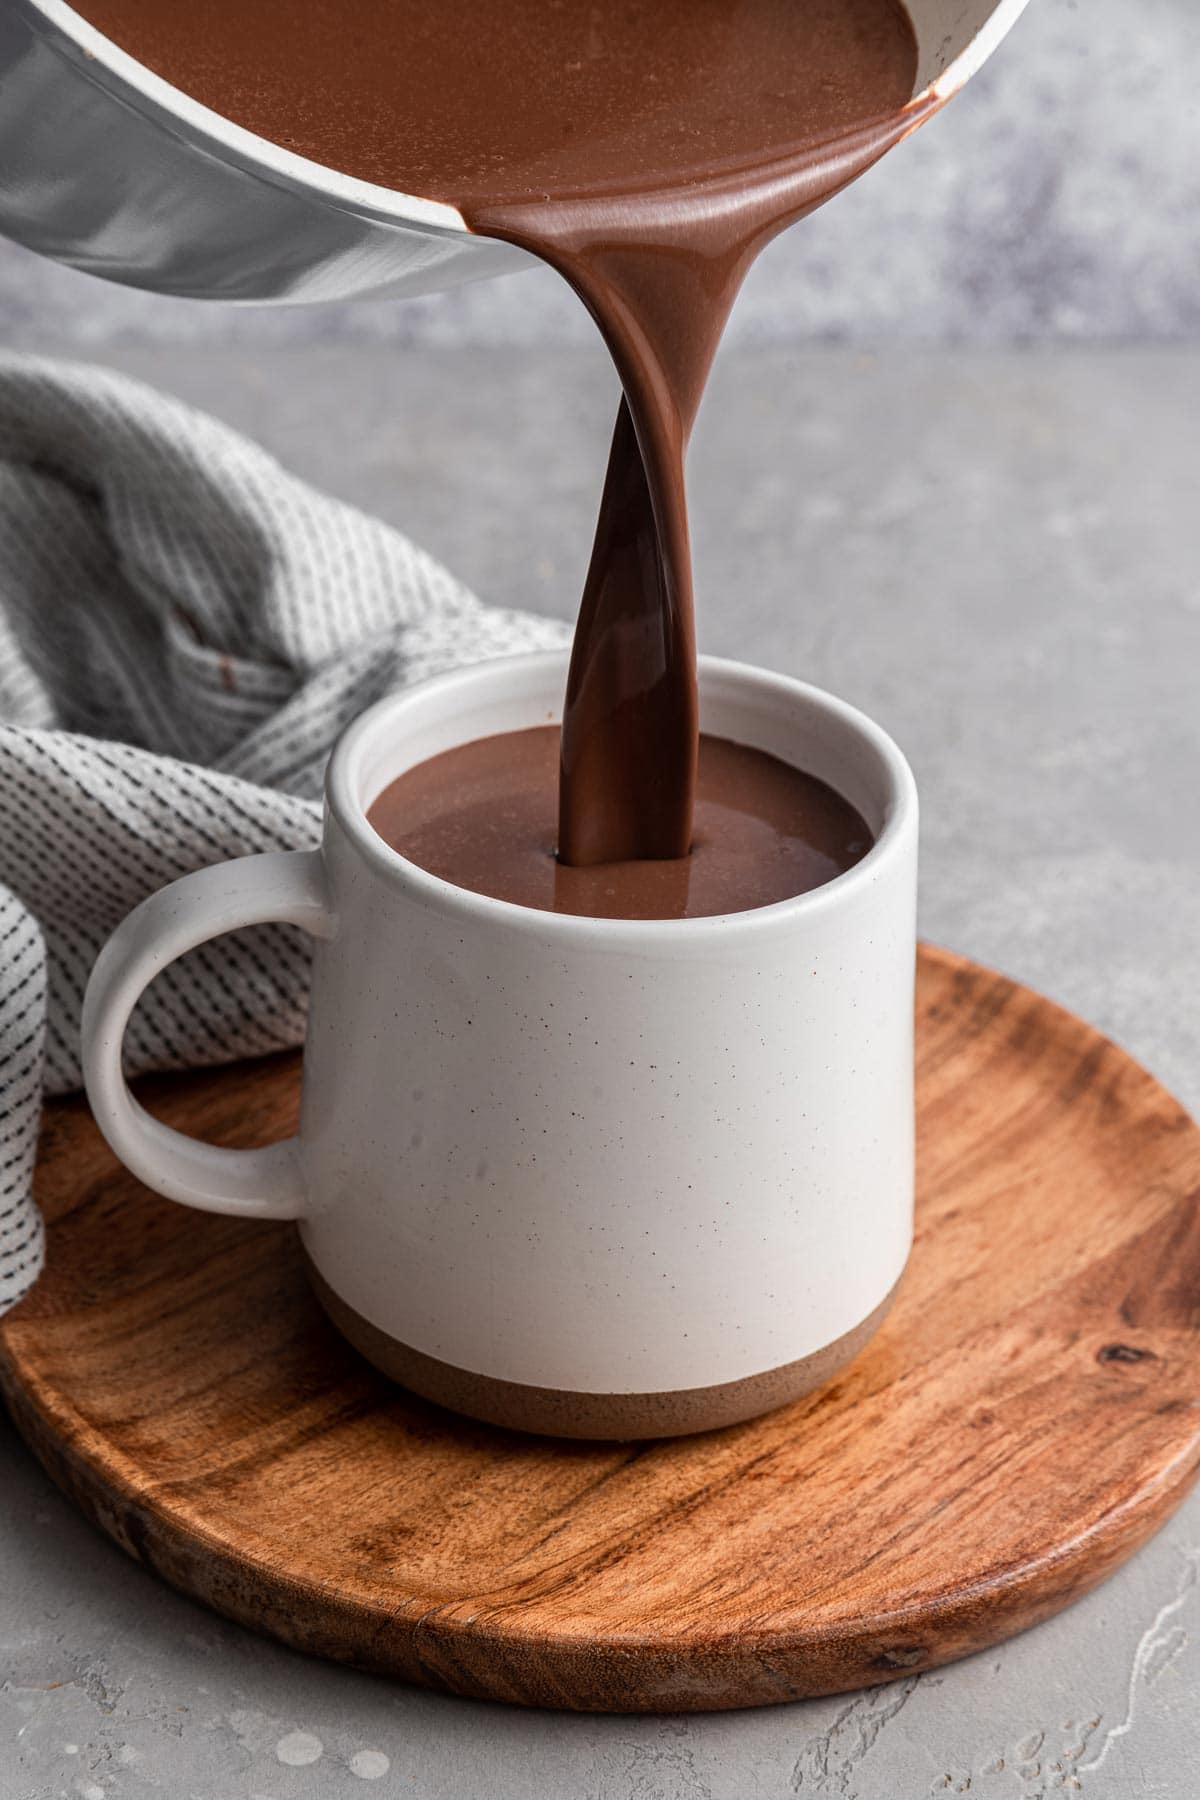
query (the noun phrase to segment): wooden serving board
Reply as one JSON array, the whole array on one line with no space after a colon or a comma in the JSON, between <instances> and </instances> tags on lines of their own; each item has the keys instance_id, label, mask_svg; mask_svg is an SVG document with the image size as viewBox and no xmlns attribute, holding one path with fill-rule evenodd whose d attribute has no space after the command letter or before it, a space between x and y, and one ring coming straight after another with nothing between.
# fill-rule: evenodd
<instances>
[{"instance_id":1,"label":"wooden serving board","mask_svg":"<svg viewBox=\"0 0 1200 1800\"><path fill-rule=\"evenodd\" d=\"M825 1389L765 1419L701 1437L639 1446L549 1442L472 1424L393 1389L338 1338L308 1293L291 1229L198 1215L154 1198L116 1164L78 1101L51 1108L43 1140L39 1190L51 1225L48 1269L38 1288L0 1327L0 1379L20 1429L57 1482L127 1551L225 1615L308 1651L464 1694L573 1709L672 1711L748 1706L875 1683L968 1654L1050 1615L1109 1574L1172 1512L1200 1464L1200 1131L1148 1074L1093 1030L1022 987L941 951L922 951L918 993L920 1199L916 1248L896 1306L874 1343ZM160 1115L203 1136L245 1145L292 1127L298 1063L292 1058L141 1085Z\"/></svg>"}]
</instances>

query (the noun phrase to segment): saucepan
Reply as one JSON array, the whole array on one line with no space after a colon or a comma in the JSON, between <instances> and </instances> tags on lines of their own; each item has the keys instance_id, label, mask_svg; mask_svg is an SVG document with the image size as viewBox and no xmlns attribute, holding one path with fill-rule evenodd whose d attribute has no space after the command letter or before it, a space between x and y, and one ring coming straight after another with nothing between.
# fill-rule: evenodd
<instances>
[{"instance_id":1,"label":"saucepan","mask_svg":"<svg viewBox=\"0 0 1200 1800\"><path fill-rule=\"evenodd\" d=\"M197 103L129 57L61 0L0 0L0 233L61 262L119 282L167 294L245 302L315 302L359 296L415 295L534 265L534 259L516 247L472 234L455 207L354 179L286 151ZM913 116L961 88L1011 28L1028 0L907 0L920 48Z\"/></svg>"}]
</instances>

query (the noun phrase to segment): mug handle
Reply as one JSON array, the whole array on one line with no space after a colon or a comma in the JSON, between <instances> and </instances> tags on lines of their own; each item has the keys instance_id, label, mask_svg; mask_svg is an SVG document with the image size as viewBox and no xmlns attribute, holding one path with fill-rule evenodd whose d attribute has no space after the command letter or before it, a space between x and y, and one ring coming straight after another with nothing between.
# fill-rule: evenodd
<instances>
[{"instance_id":1,"label":"mug handle","mask_svg":"<svg viewBox=\"0 0 1200 1800\"><path fill-rule=\"evenodd\" d=\"M87 1095L100 1130L121 1161L145 1184L167 1197L205 1211L257 1219L297 1219L305 1212L305 1191L297 1138L250 1150L233 1150L205 1144L165 1125L146 1112L130 1092L122 1071L122 1044L130 1014L148 982L177 957L220 934L243 927L274 922L293 923L318 939L330 936L334 927L320 851L258 853L187 874L141 902L123 921L101 951L89 981L82 1014L82 1064Z\"/></svg>"}]
</instances>

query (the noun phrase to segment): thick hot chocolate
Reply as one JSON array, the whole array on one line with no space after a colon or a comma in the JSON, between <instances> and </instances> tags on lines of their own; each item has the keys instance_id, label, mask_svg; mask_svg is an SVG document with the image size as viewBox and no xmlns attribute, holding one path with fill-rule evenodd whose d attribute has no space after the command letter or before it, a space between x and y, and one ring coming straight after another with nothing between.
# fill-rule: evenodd
<instances>
[{"instance_id":1,"label":"thick hot chocolate","mask_svg":"<svg viewBox=\"0 0 1200 1800\"><path fill-rule=\"evenodd\" d=\"M710 916L760 907L806 892L853 866L871 845L871 835L862 817L828 785L763 752L708 735L700 738L692 851L688 857L569 867L556 858L559 728L544 726L480 739L431 758L392 781L370 808L368 818L388 844L421 867L464 888L533 908L595 917L658 919Z\"/></svg>"},{"instance_id":2,"label":"thick hot chocolate","mask_svg":"<svg viewBox=\"0 0 1200 1800\"><path fill-rule=\"evenodd\" d=\"M847 184L932 109L909 105L917 77L917 43L900 0L631 0L602 8L589 0L477 0L460 10L429 0L75 0L82 13L132 54L208 106L289 149L351 175L457 206L472 230L516 242L555 266L580 294L606 337L624 388L572 659L561 743L558 851L568 865L682 858L691 846L698 737L692 583L684 479L685 447L723 325L748 266L773 235Z\"/></svg>"}]
</instances>

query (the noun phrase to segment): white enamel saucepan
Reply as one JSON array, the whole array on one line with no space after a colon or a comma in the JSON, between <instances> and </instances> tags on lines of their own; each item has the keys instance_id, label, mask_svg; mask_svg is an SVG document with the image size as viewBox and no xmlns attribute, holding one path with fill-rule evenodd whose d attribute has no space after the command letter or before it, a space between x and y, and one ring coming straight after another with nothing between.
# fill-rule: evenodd
<instances>
[{"instance_id":1,"label":"white enamel saucepan","mask_svg":"<svg viewBox=\"0 0 1200 1800\"><path fill-rule=\"evenodd\" d=\"M533 265L533 258L515 247L471 234L455 207L360 181L288 152L198 104L119 49L62 0L0 0L0 232L40 253L109 279L167 294L248 302L319 301L369 295L414 295ZM920 48L914 112L930 97L948 99L979 68L1022 12L1027 0L907 0Z\"/></svg>"}]
</instances>

